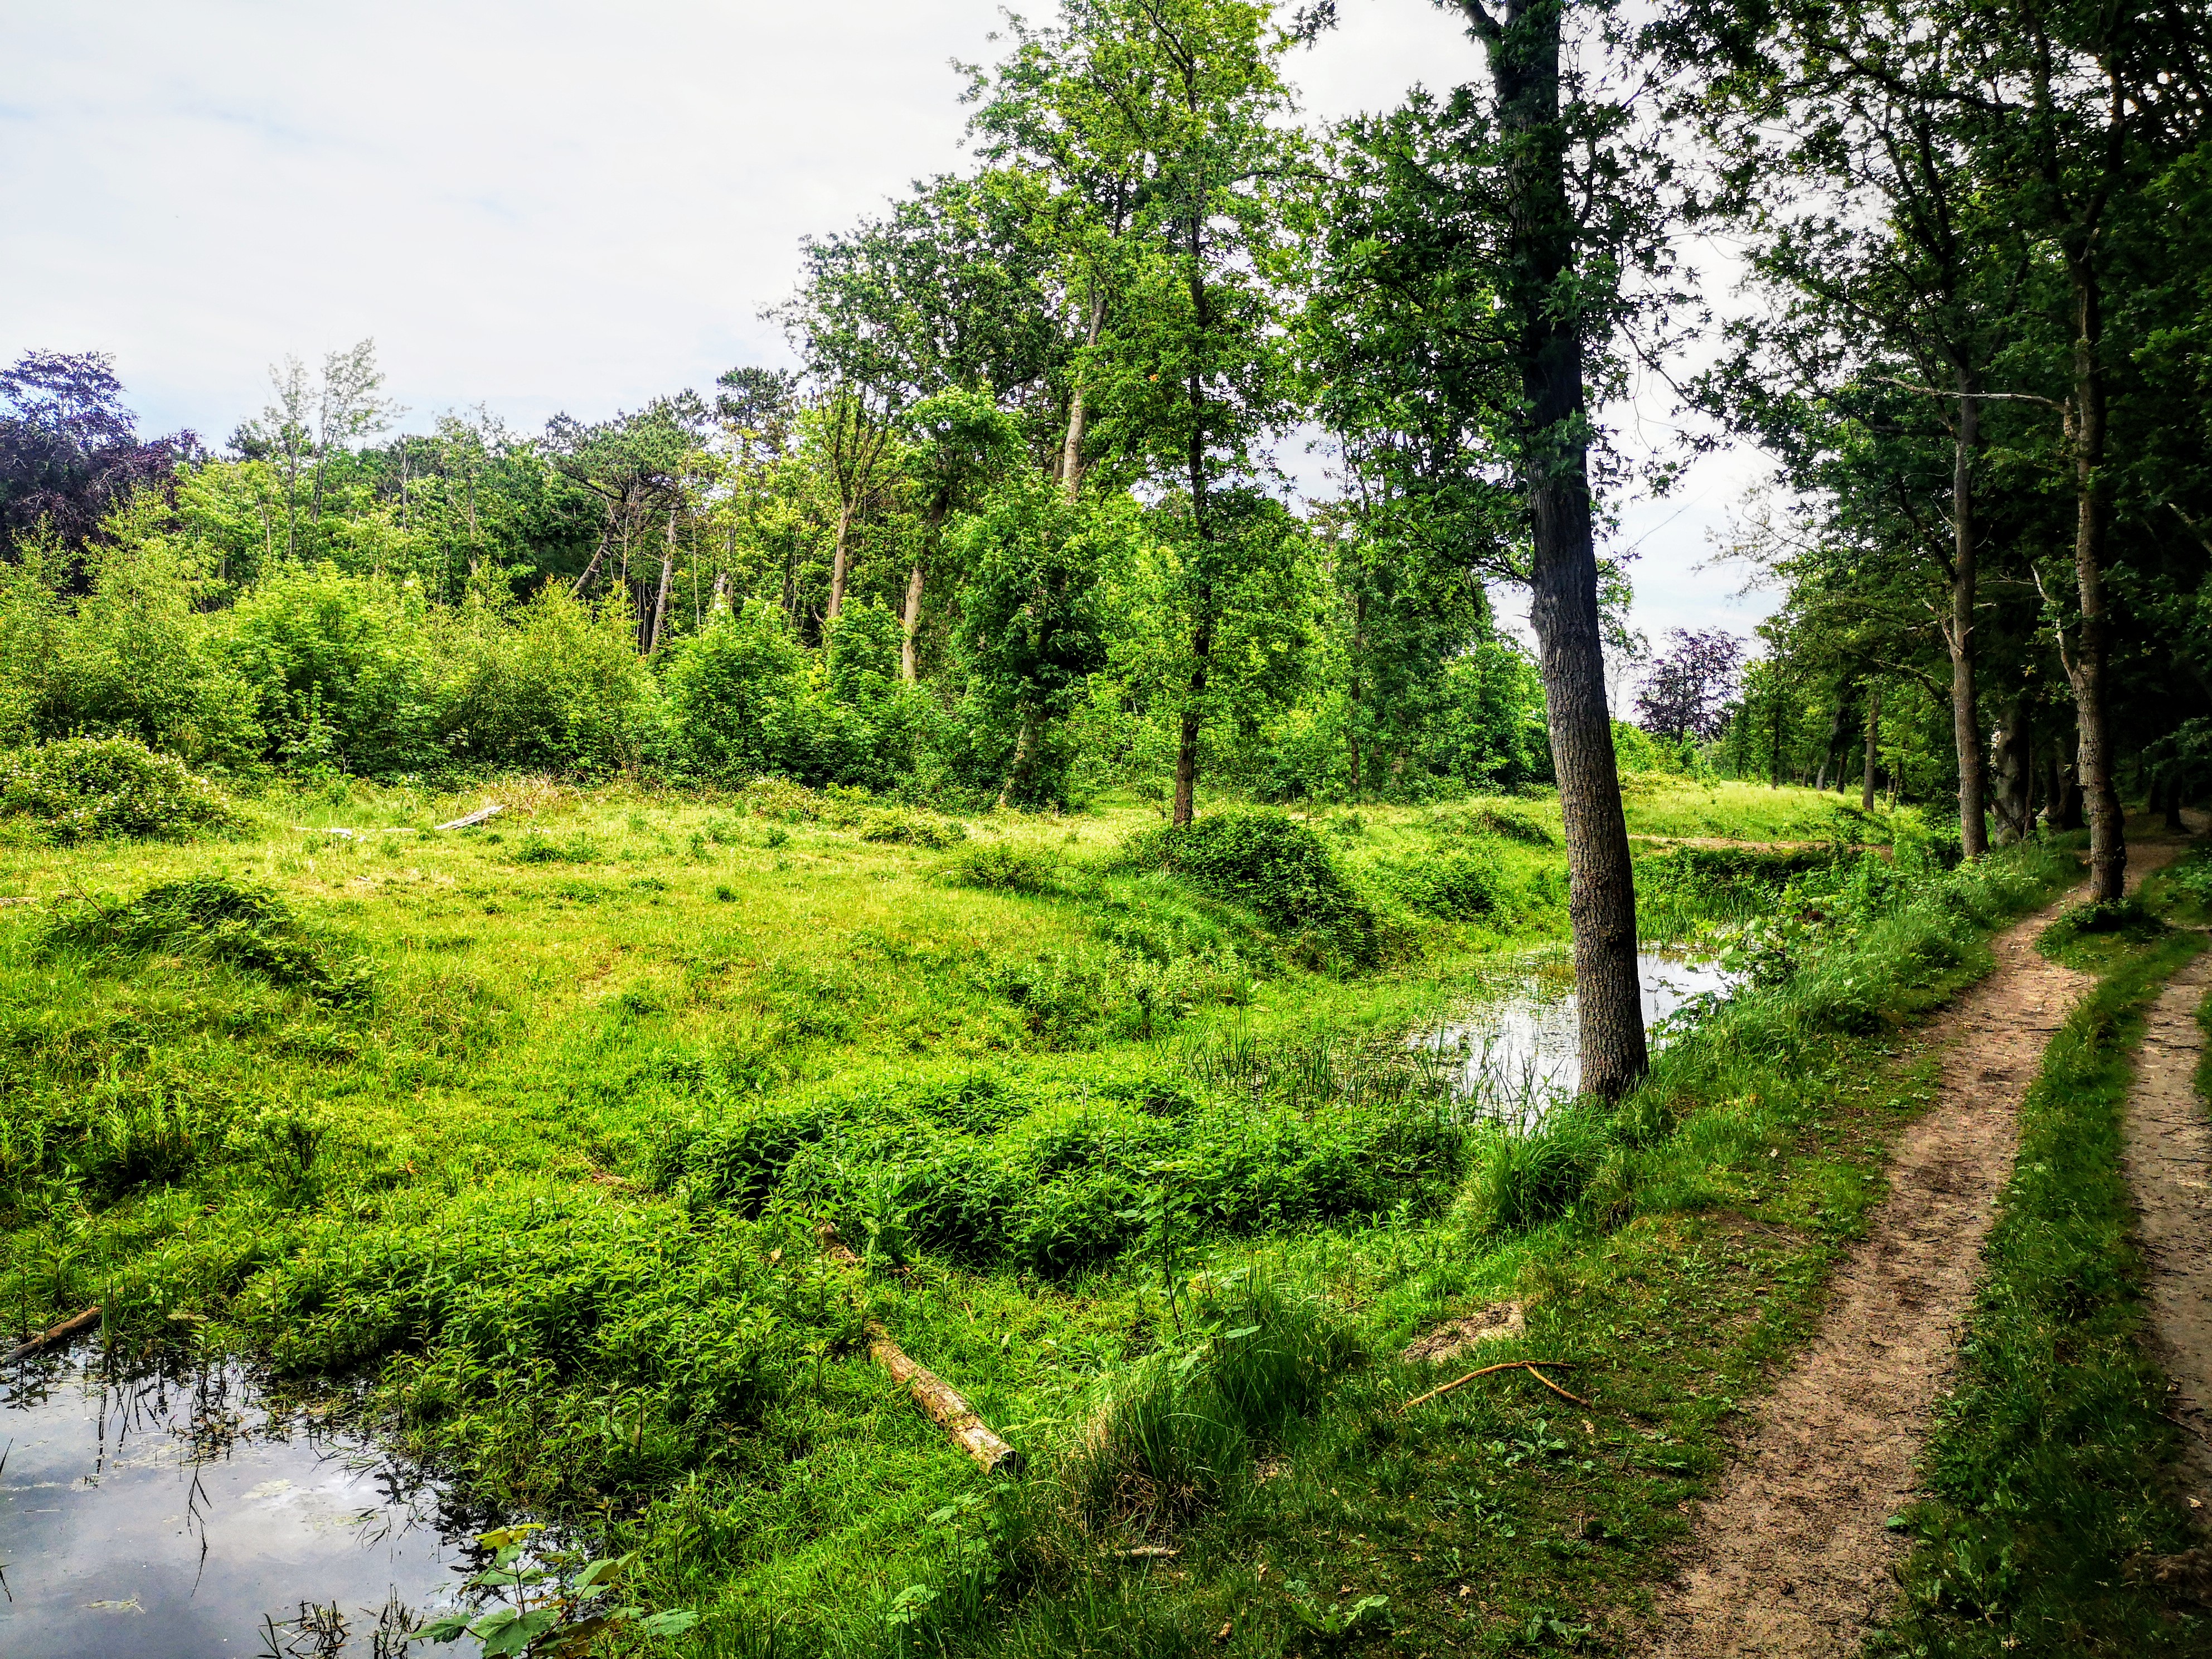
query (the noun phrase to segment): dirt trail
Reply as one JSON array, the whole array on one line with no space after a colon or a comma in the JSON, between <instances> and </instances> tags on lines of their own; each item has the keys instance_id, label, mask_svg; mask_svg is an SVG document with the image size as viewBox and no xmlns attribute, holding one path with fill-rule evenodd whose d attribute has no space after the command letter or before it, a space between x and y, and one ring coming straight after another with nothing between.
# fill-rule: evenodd
<instances>
[{"instance_id":1,"label":"dirt trail","mask_svg":"<svg viewBox=\"0 0 2212 1659\"><path fill-rule=\"evenodd\" d=\"M2193 1081L2205 1044L2196 1012L2212 983L2212 954L2200 955L2172 979L2150 1009L2127 1108L2124 1166L2142 1217L2140 1234L2150 1267L2150 1306L2162 1358L2174 1387L2174 1416L2184 1426L2200 1491L2212 1485L2212 1261L2203 1246L2212 1231L2212 1129Z\"/></svg>"},{"instance_id":2,"label":"dirt trail","mask_svg":"<svg viewBox=\"0 0 2212 1659\"><path fill-rule=\"evenodd\" d=\"M1887 1169L1891 1195L1871 1216L1868 1235L1837 1268L1820 1333L1756 1415L1733 1466L1700 1509L1697 1534L1674 1583L1662 1589L1635 1650L1653 1659L1825 1659L1853 1654L1893 1598L1901 1542L1883 1526L1915 1492L1912 1462L1923 1439L1978 1277L1980 1249L2014 1158L2017 1111L2051 1035L2092 981L2039 955L2034 939L2077 894L2019 922L1993 941L1997 967L1933 1024L1930 1039L1945 1046L1938 1103L1902 1135ZM2167 860L2178 848L2130 845L2131 879Z\"/></svg>"}]
</instances>

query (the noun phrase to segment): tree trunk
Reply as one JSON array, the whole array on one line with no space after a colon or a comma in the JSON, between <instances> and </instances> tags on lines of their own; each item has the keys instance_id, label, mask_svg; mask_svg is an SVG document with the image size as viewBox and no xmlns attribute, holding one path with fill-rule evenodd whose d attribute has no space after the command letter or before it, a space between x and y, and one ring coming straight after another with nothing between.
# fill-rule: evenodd
<instances>
[{"instance_id":1,"label":"tree trunk","mask_svg":"<svg viewBox=\"0 0 2212 1659\"><path fill-rule=\"evenodd\" d=\"M1568 853L1583 1091L1611 1100L1626 1093L1649 1068L1642 1010L1633 878L1606 690L1589 482L1583 343L1579 319L1562 309L1561 295L1573 291L1577 222L1567 185L1567 138L1559 108L1561 9L1545 0L1508 0L1502 26L1484 6L1468 5L1467 14L1484 43L1510 158L1506 170L1510 308L1528 414L1522 468L1532 514L1531 622L1536 635Z\"/></svg>"},{"instance_id":2,"label":"tree trunk","mask_svg":"<svg viewBox=\"0 0 2212 1659\"><path fill-rule=\"evenodd\" d=\"M996 805L998 810L1004 811L1014 803L1017 793L1025 783L1033 758L1036 722L1033 716L1024 715L1019 726L1016 746Z\"/></svg>"},{"instance_id":3,"label":"tree trunk","mask_svg":"<svg viewBox=\"0 0 2212 1659\"><path fill-rule=\"evenodd\" d=\"M593 554L572 588L572 594L580 597L586 585L598 568L601 560L611 544L615 521L613 507L610 505L608 517L600 538Z\"/></svg>"},{"instance_id":4,"label":"tree trunk","mask_svg":"<svg viewBox=\"0 0 2212 1659\"><path fill-rule=\"evenodd\" d=\"M664 556L660 568L657 595L647 636L645 654L651 655L659 647L665 629L672 578L672 570L676 550L675 515L672 511L667 517Z\"/></svg>"},{"instance_id":5,"label":"tree trunk","mask_svg":"<svg viewBox=\"0 0 2212 1659\"><path fill-rule=\"evenodd\" d=\"M2066 667L2075 700L2080 735L2079 775L2090 818L2092 897L2101 902L2118 902L2124 896L2126 855L2123 811L2112 772L2106 679L2109 657L2109 623L2105 594L2106 487L2102 474L2106 432L2106 389L2100 359L2101 297L2090 249L2084 246L2069 256L2075 313L2071 417L2076 494L2075 574L2081 614L2077 644Z\"/></svg>"},{"instance_id":6,"label":"tree trunk","mask_svg":"<svg viewBox=\"0 0 2212 1659\"><path fill-rule=\"evenodd\" d=\"M1869 698L1863 766L1861 811L1870 814L1874 809L1881 713L1881 688L1878 683L1869 687Z\"/></svg>"},{"instance_id":7,"label":"tree trunk","mask_svg":"<svg viewBox=\"0 0 2212 1659\"><path fill-rule=\"evenodd\" d=\"M1959 409L1954 434L1953 495L1954 546L1950 588L1950 614L1945 634L1952 664L1952 714L1959 773L1959 802L1962 854L1968 859L1982 858L1988 851L1985 792L1975 684L1975 610L1977 583L1972 460L1978 446L1980 404L1972 377L1963 369L1958 374Z\"/></svg>"},{"instance_id":8,"label":"tree trunk","mask_svg":"<svg viewBox=\"0 0 2212 1659\"><path fill-rule=\"evenodd\" d=\"M1362 795L1362 762L1361 723L1364 712L1361 681L1356 671L1349 680L1349 699L1351 709L1350 756L1352 800L1357 805ZM1364 591L1354 597L1353 660L1358 663L1364 652L1364 621L1367 600Z\"/></svg>"},{"instance_id":9,"label":"tree trunk","mask_svg":"<svg viewBox=\"0 0 2212 1659\"><path fill-rule=\"evenodd\" d=\"M825 625L835 622L841 613L846 591L848 576L848 546L852 513L849 507L840 506L834 539L831 589L824 619Z\"/></svg>"},{"instance_id":10,"label":"tree trunk","mask_svg":"<svg viewBox=\"0 0 2212 1659\"><path fill-rule=\"evenodd\" d=\"M925 581L925 563L918 556L911 568L906 588L902 613L902 635L901 653L901 679L907 684L915 684L918 678L916 642Z\"/></svg>"},{"instance_id":11,"label":"tree trunk","mask_svg":"<svg viewBox=\"0 0 2212 1659\"><path fill-rule=\"evenodd\" d=\"M1072 385L1070 414L1060 459L1060 476L1065 500L1071 505L1077 501L1083 470L1082 452L1087 415L1085 398L1079 369ZM1089 311L1085 340L1086 346L1095 348L1101 331L1104 306L1103 295L1094 284Z\"/></svg>"},{"instance_id":12,"label":"tree trunk","mask_svg":"<svg viewBox=\"0 0 2212 1659\"><path fill-rule=\"evenodd\" d=\"M2029 803L2032 763L2032 733L2029 702L2024 691L2014 697L1991 746L1996 779L1990 802L1997 823L1997 840L2003 844L2015 844L2030 836Z\"/></svg>"},{"instance_id":13,"label":"tree trunk","mask_svg":"<svg viewBox=\"0 0 2212 1659\"><path fill-rule=\"evenodd\" d=\"M1194 556L1201 562L1201 576L1196 586L1196 617L1192 643L1193 670L1188 685L1188 700L1181 718L1170 821L1176 827L1194 820L1199 738L1203 717L1201 702L1206 689L1215 626L1206 475L1206 390L1200 353L1193 351L1186 386L1190 422L1187 457ZM1209 325L1208 297L1202 261L1203 215L1194 212L1186 220L1188 282L1196 338L1202 343Z\"/></svg>"}]
</instances>

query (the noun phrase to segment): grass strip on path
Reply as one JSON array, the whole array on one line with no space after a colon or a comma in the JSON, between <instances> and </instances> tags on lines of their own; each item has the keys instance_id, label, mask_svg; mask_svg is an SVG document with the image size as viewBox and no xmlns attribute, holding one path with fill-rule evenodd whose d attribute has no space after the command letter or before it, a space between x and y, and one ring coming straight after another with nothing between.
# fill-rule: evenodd
<instances>
[{"instance_id":1,"label":"grass strip on path","mask_svg":"<svg viewBox=\"0 0 2212 1659\"><path fill-rule=\"evenodd\" d=\"M2162 1412L2166 1382L2147 1350L2142 1264L2132 1238L2133 1212L2122 1168L2123 1117L2144 1008L2203 940L2140 920L2115 933L2064 933L2048 947L2102 981L2056 1035L2021 1111L2019 1158L1985 1253L1987 1275L1962 1346L1956 1395L1939 1418L1922 1465L1929 1497L1899 1520L1915 1539L1905 1565L1906 1608L1869 1651L1920 1659L1980 1659L1981 1656L2192 1655L2212 1652L2212 1618L2157 1577L2154 1561L2193 1542L2177 1478L2178 1431Z\"/></svg>"}]
</instances>

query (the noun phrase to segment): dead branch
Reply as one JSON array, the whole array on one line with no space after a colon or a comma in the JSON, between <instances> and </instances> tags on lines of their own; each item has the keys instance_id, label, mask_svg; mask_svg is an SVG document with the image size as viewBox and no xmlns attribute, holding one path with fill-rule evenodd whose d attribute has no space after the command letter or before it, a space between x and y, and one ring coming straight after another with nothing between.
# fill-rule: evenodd
<instances>
[{"instance_id":1,"label":"dead branch","mask_svg":"<svg viewBox=\"0 0 2212 1659\"><path fill-rule=\"evenodd\" d=\"M12 1364L69 1341L100 1322L102 1313L101 1306L95 1304L80 1313L58 1323L19 1344L0 1358L0 1364Z\"/></svg>"},{"instance_id":2,"label":"dead branch","mask_svg":"<svg viewBox=\"0 0 2212 1659\"><path fill-rule=\"evenodd\" d=\"M479 824L501 813L504 809L502 805L494 804L466 816L434 826L437 831L447 831Z\"/></svg>"},{"instance_id":3,"label":"dead branch","mask_svg":"<svg viewBox=\"0 0 2212 1659\"><path fill-rule=\"evenodd\" d=\"M1514 1369L1526 1370L1545 1386L1579 1406L1588 1407L1591 1404L1554 1383L1536 1367L1541 1366L1565 1369L1577 1362L1515 1360L1486 1366L1468 1373L1405 1402L1398 1409L1401 1414L1421 1404L1450 1392L1483 1376Z\"/></svg>"},{"instance_id":4,"label":"dead branch","mask_svg":"<svg viewBox=\"0 0 2212 1659\"><path fill-rule=\"evenodd\" d=\"M881 1322L871 1320L865 1324L871 1358L908 1389L910 1398L987 1473L1017 1473L1020 1454L988 1428L962 1395L930 1370L913 1360L895 1343ZM863 1266L860 1258L841 1242L832 1224L824 1221L816 1231L825 1254L842 1265L856 1268Z\"/></svg>"}]
</instances>

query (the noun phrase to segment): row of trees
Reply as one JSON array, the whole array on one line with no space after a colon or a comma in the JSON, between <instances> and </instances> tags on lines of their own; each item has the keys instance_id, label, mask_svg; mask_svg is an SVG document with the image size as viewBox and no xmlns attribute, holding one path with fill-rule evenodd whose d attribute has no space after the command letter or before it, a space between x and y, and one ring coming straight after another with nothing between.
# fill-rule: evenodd
<instances>
[{"instance_id":1,"label":"row of trees","mask_svg":"<svg viewBox=\"0 0 2212 1659\"><path fill-rule=\"evenodd\" d=\"M1643 1069L1632 886L1604 676L1627 586L1598 550L1606 500L1630 471L1595 417L1638 358L1663 365L1690 315L1674 251L1688 231L1725 224L1745 243L1761 301L1693 396L1782 458L1796 505L1747 545L1788 595L1723 745L1747 768L1769 712L1768 772L1822 737L1826 780L1853 743L1924 779L1906 687L1942 690L1967 852L1984 845L1988 744L2002 781L2067 772L2089 805L2100 890L2118 890L2122 759L2179 779L2203 744L2205 269L2204 21L2197 9L2053 0L1899 0L1842 9L1807 0L1672 0L1629 18L1606 0L1449 0L1473 44L1466 83L1318 133L1297 122L1286 64L1335 21L1324 0L1283 27L1255 0L1066 0L1049 27L1012 23L1006 54L969 76L973 167L927 181L849 231L806 243L799 289L780 310L801 371L733 370L714 391L522 439L480 417L373 443L391 416L366 349L276 375L276 398L219 460L99 428L96 365L27 359L0 445L80 455L22 484L0 453L11 534L63 599L98 582L76 550L138 467L169 476L168 518L143 534L180 550L210 613L314 561L459 612L472 594L550 592L617 618L672 708L734 709L728 765L771 755L766 711L888 680L885 707L959 711L964 772L1011 800L1052 794L1085 711L1111 710L1127 757L1158 770L1171 817L1188 820L1210 755L1281 791L1411 788L1423 777L1557 776L1567 830L1586 1081L1613 1094ZM1486 584L1526 583L1546 704L1544 758L1525 742L1527 678L1491 631ZM1344 489L1300 515L1285 503L1272 447L1314 428L1328 433ZM1675 739L1711 726L1702 704L1658 717Z\"/></svg>"}]
</instances>

